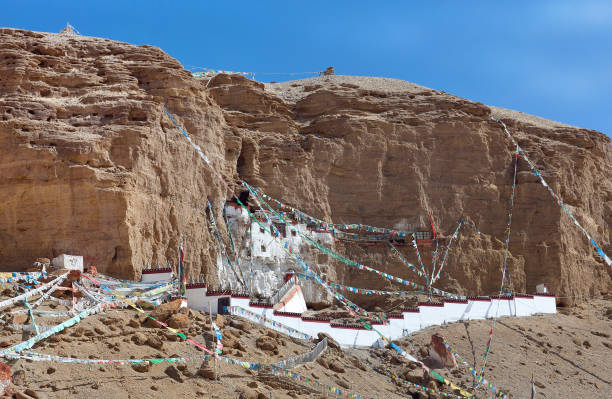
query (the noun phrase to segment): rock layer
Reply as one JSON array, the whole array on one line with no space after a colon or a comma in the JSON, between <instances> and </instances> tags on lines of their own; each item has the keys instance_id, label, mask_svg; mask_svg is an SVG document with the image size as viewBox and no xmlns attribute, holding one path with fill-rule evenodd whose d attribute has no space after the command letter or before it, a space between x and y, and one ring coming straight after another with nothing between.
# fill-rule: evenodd
<instances>
[{"instance_id":1,"label":"rock layer","mask_svg":"<svg viewBox=\"0 0 612 399\"><path fill-rule=\"evenodd\" d=\"M430 211L441 238L449 238L461 216L475 223L482 235L464 227L450 254L438 287L472 295L499 291L512 173L513 147L498 124L490 120L491 113L503 119L550 184L607 252L612 253L612 149L606 135L464 100L442 92L391 79L332 76L266 85L238 76L219 75L209 81L199 81L159 49L94 38L1 29L0 40L0 269L25 268L34 258L54 256L63 252L83 254L99 271L136 279L145 264L175 259L179 236L184 238L188 273L215 281L216 247L206 226L205 201L212 200L217 216L228 194L164 114L164 107L174 114L224 177L233 184L240 178L262 188L269 194L316 217L340 223L360 223L401 229L428 228ZM595 295L612 290L611 274L584 237L520 160L510 248L509 266L514 291L530 292L542 281L564 296ZM337 243L336 249L350 257L396 275L418 281L386 248ZM370 288L389 288L390 282L334 262L329 274L341 283ZM433 249L422 248L424 262L429 269ZM411 248L399 248L411 261L417 261Z\"/></svg>"}]
</instances>

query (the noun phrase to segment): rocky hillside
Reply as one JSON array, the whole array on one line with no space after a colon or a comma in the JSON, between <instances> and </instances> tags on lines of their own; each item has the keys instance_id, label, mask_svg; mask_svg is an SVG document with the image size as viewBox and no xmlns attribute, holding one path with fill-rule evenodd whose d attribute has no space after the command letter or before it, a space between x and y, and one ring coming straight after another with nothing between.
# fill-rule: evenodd
<instances>
[{"instance_id":1,"label":"rocky hillside","mask_svg":"<svg viewBox=\"0 0 612 399\"><path fill-rule=\"evenodd\" d=\"M180 234L185 242L188 273L214 281L216 248L207 227L204 209L207 198L212 201L218 214L228 194L165 115L164 107L174 114L228 182L243 179L264 189L268 194L321 219L403 229L429 227L428 211L433 214L436 230L444 237L450 236L462 216L480 228L480 235L465 227L452 251L438 287L463 293L484 294L499 290L508 204L511 189L513 148L500 126L489 119L492 114L503 119L549 183L608 254L612 250L612 148L606 135L464 100L446 93L392 79L334 76L265 85L238 76L218 75L210 81L198 80L160 49L86 37L0 29L0 271L27 267L35 257L54 256L64 252L84 254L86 262L118 277L137 278L144 265L174 259ZM611 273L569 218L565 215L521 159L512 226L510 269L516 291L533 291L536 284L544 282L563 295L595 295L612 291ZM386 248L337 244L338 251L402 277L412 277L404 265L393 258ZM389 282L329 261L328 275L343 283L366 288L387 288ZM410 260L417 260L409 247L401 249ZM425 264L429 267L432 249L424 251Z\"/></svg>"}]
</instances>

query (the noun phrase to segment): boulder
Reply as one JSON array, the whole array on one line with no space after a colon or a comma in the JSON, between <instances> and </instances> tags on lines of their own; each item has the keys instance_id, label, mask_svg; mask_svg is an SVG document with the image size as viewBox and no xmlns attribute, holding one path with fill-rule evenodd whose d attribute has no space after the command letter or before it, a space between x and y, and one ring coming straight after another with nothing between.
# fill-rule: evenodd
<instances>
[{"instance_id":1,"label":"boulder","mask_svg":"<svg viewBox=\"0 0 612 399\"><path fill-rule=\"evenodd\" d=\"M131 365L132 369L138 372L143 373L150 371L151 367L152 366L150 362L146 361L142 361L144 362L136 363L132 363Z\"/></svg>"},{"instance_id":2,"label":"boulder","mask_svg":"<svg viewBox=\"0 0 612 399\"><path fill-rule=\"evenodd\" d=\"M184 382L183 378L181 374L177 368L173 365L171 365L164 370L165 374L176 381L181 383Z\"/></svg>"},{"instance_id":3,"label":"boulder","mask_svg":"<svg viewBox=\"0 0 612 399\"><path fill-rule=\"evenodd\" d=\"M163 346L163 341L159 338L156 336L151 336L147 338L146 343L149 346L155 349L161 350Z\"/></svg>"},{"instance_id":4,"label":"boulder","mask_svg":"<svg viewBox=\"0 0 612 399\"><path fill-rule=\"evenodd\" d=\"M431 342L429 348L429 355L431 359L440 364L441 367L448 368L455 368L457 365L455 358L452 355L446 348L441 337L435 334L431 338Z\"/></svg>"},{"instance_id":5,"label":"boulder","mask_svg":"<svg viewBox=\"0 0 612 399\"><path fill-rule=\"evenodd\" d=\"M204 361L201 365L196 374L201 377L207 379L214 380L215 378L215 372L212 366L210 361Z\"/></svg>"},{"instance_id":6,"label":"boulder","mask_svg":"<svg viewBox=\"0 0 612 399\"><path fill-rule=\"evenodd\" d=\"M337 360L335 359L329 362L329 369L330 369L335 372L340 373L345 373L345 369L343 365Z\"/></svg>"},{"instance_id":7,"label":"boulder","mask_svg":"<svg viewBox=\"0 0 612 399\"><path fill-rule=\"evenodd\" d=\"M23 370L16 370L12 375L12 380L13 384L19 386L23 386L25 383L25 371Z\"/></svg>"},{"instance_id":8,"label":"boulder","mask_svg":"<svg viewBox=\"0 0 612 399\"><path fill-rule=\"evenodd\" d=\"M246 331L245 323L241 321L237 320L230 320L230 321L229 325L232 327L238 329L236 330Z\"/></svg>"},{"instance_id":9,"label":"boulder","mask_svg":"<svg viewBox=\"0 0 612 399\"><path fill-rule=\"evenodd\" d=\"M148 339L147 336L142 333L138 332L132 336L131 340L138 345L144 345L146 344Z\"/></svg>"},{"instance_id":10,"label":"boulder","mask_svg":"<svg viewBox=\"0 0 612 399\"><path fill-rule=\"evenodd\" d=\"M223 329L224 328L226 324L226 320L224 316L220 314L217 314L215 318L215 324L221 329Z\"/></svg>"},{"instance_id":11,"label":"boulder","mask_svg":"<svg viewBox=\"0 0 612 399\"><path fill-rule=\"evenodd\" d=\"M321 341L325 338L327 338L328 342L328 347L333 348L341 351L342 349L338 342L333 339L332 337L325 333L321 332L317 334L318 339L314 341L317 343Z\"/></svg>"},{"instance_id":12,"label":"boulder","mask_svg":"<svg viewBox=\"0 0 612 399\"><path fill-rule=\"evenodd\" d=\"M276 341L272 338L266 335L264 336L260 336L256 341L256 347L265 351L273 351L278 350L278 347Z\"/></svg>"},{"instance_id":13,"label":"boulder","mask_svg":"<svg viewBox=\"0 0 612 399\"><path fill-rule=\"evenodd\" d=\"M190 319L189 319L188 315L180 313L176 313L178 314L174 314L167 320L167 324L172 328L179 329L186 329L190 327L191 323Z\"/></svg>"}]
</instances>

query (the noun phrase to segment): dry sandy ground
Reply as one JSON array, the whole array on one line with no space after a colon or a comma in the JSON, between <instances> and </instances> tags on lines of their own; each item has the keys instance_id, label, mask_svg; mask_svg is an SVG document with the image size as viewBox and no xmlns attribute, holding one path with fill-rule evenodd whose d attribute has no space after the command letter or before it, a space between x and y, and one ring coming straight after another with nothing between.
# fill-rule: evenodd
<instances>
[{"instance_id":1,"label":"dry sandy ground","mask_svg":"<svg viewBox=\"0 0 612 399\"><path fill-rule=\"evenodd\" d=\"M516 398L528 398L530 374L534 372L538 387L538 398L606 398L610 390L612 361L612 302L601 300L554 315L500 319L494 331L493 348L487 363L487 378ZM322 397L307 386L290 379L259 375L236 365L218 363L219 382L215 382L197 375L201 360L170 366L166 363L152 366L142 373L129 366L104 365L90 367L83 365L18 360L10 362L17 389L31 388L42 398L187 398L205 397L218 398L260 398ZM177 339L164 329L141 326L144 319L137 311L124 309L110 311L93 316L36 346L34 350L44 353L85 358L118 359L152 357L198 356L204 354L193 346ZM348 386L351 391L378 398L413 397L417 398L438 397L419 393L411 394L409 389L397 386L389 378L364 367L360 368L356 358L366 358L414 381L432 385L427 376L387 349L355 350L339 351L330 347L322 356L326 360L297 367L294 371L327 384ZM230 357L264 363L274 362L309 351L314 345L281 336L272 338L278 352L259 349L255 341L262 336L268 336L269 330L237 319L232 324L226 317L223 331L226 347L223 354ZM400 344L420 358L433 333L438 331L473 365L480 364L491 321L474 321L427 329L402 340ZM192 326L184 332L210 348L214 347L211 337L208 316L199 312L191 312ZM462 386L471 387L473 380L463 367L441 372ZM3 330L0 334L0 342L17 343L22 339L22 335ZM164 345L156 349L147 344L137 344L134 340L157 336ZM478 398L492 397L486 390L478 389Z\"/></svg>"}]
</instances>

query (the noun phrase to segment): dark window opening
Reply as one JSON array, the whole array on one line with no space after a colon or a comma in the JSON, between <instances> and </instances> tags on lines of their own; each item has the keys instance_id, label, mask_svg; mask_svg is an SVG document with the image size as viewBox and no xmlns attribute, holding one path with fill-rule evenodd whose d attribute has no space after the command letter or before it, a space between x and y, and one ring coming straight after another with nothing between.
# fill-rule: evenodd
<instances>
[{"instance_id":1,"label":"dark window opening","mask_svg":"<svg viewBox=\"0 0 612 399\"><path fill-rule=\"evenodd\" d=\"M294 230L292 230L291 233L291 235L295 237L297 234L298 233Z\"/></svg>"},{"instance_id":2,"label":"dark window opening","mask_svg":"<svg viewBox=\"0 0 612 399\"><path fill-rule=\"evenodd\" d=\"M230 298L228 297L218 298L218 313L223 315L224 314L229 314Z\"/></svg>"},{"instance_id":3,"label":"dark window opening","mask_svg":"<svg viewBox=\"0 0 612 399\"><path fill-rule=\"evenodd\" d=\"M286 237L286 225L282 223L274 223L276 230L278 230L283 237Z\"/></svg>"},{"instance_id":4,"label":"dark window opening","mask_svg":"<svg viewBox=\"0 0 612 399\"><path fill-rule=\"evenodd\" d=\"M265 245L261 245L261 250L262 252L266 252L266 248Z\"/></svg>"}]
</instances>

